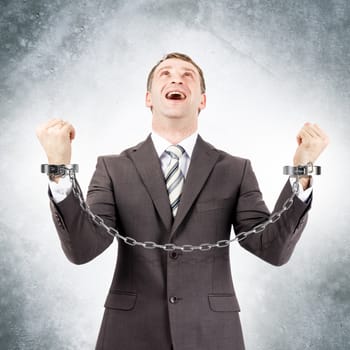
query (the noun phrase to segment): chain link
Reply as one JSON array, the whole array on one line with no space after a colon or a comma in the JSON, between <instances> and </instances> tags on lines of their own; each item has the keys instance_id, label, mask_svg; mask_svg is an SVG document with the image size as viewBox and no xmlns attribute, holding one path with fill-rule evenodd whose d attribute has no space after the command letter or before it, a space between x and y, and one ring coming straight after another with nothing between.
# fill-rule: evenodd
<instances>
[{"instance_id":1,"label":"chain link","mask_svg":"<svg viewBox=\"0 0 350 350\"><path fill-rule=\"evenodd\" d=\"M104 228L107 233L114 238L115 237L121 239L126 244L132 246L140 246L146 249L153 249L157 248L162 249L165 251L171 251L180 250L184 252L203 251L208 251L214 248L223 248L227 247L232 243L236 241L239 242L251 235L260 233L264 231L268 225L275 223L280 219L283 213L290 209L299 190L299 176L294 175L295 181L292 187L292 195L286 200L282 206L282 209L270 215L269 219L246 232L241 232L231 239L227 240L220 240L215 243L204 243L197 245L192 245L188 244L184 245L177 245L172 243L160 244L150 241L140 242L131 237L121 235L117 229L106 225L104 221L100 216L93 213L85 201L80 187L77 181L74 170L66 168L70 179L72 183L72 188L74 196L78 198L82 210L87 213L95 224Z\"/></svg>"}]
</instances>

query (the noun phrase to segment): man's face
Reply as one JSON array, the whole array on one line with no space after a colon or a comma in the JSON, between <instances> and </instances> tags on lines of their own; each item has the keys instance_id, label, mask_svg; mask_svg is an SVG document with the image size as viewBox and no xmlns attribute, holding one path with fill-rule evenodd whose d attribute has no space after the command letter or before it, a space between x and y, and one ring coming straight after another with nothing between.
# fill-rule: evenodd
<instances>
[{"instance_id":1,"label":"man's face","mask_svg":"<svg viewBox=\"0 0 350 350\"><path fill-rule=\"evenodd\" d=\"M153 116L169 118L197 118L199 111L206 107L206 98L205 94L201 92L200 81L200 76L196 68L189 62L174 58L163 61L154 72L152 83L151 90L146 92L146 106L151 108Z\"/></svg>"}]
</instances>

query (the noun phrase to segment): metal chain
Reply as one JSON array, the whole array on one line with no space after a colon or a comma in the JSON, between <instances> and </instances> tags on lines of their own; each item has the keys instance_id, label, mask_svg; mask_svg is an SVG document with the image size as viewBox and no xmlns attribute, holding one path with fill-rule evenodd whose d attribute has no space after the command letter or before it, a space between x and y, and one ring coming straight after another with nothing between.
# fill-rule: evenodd
<instances>
[{"instance_id":1,"label":"metal chain","mask_svg":"<svg viewBox=\"0 0 350 350\"><path fill-rule=\"evenodd\" d=\"M95 224L104 228L109 235L121 239L126 244L132 246L140 246L147 249L153 249L157 248L162 249L165 251L169 251L180 250L184 252L192 252L197 250L202 251L208 251L214 248L222 248L227 247L232 243L236 241L239 242L244 239L253 234L260 233L265 230L267 226L276 222L281 218L282 214L288 210L292 206L295 197L299 191L299 176L292 176L296 179L292 187L292 194L284 203L281 210L277 211L270 216L269 219L250 230L245 232L241 232L231 239L227 240L220 240L215 243L204 243L197 245L192 245L188 244L184 245L177 245L172 243L158 244L152 241L148 241L140 242L131 237L121 235L117 229L106 225L104 221L100 216L93 213L85 201L80 187L77 181L74 170L66 168L66 170L72 183L72 188L74 196L78 198L82 210L87 213Z\"/></svg>"}]
</instances>

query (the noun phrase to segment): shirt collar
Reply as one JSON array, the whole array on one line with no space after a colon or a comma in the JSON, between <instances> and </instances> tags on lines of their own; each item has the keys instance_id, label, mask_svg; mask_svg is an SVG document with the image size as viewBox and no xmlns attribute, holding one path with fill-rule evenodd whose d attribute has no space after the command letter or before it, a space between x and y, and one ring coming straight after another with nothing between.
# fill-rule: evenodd
<instances>
[{"instance_id":1,"label":"shirt collar","mask_svg":"<svg viewBox=\"0 0 350 350\"><path fill-rule=\"evenodd\" d=\"M158 134L156 132L152 131L151 137L157 153L159 158L161 157L164 152L171 144L170 142ZM177 144L184 148L189 158L191 158L196 141L198 136L198 132L195 132Z\"/></svg>"}]
</instances>

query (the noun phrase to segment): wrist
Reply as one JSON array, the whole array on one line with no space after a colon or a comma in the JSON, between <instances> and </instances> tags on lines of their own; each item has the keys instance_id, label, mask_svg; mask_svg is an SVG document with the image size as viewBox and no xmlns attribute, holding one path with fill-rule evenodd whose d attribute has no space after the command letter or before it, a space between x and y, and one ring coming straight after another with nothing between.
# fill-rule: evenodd
<instances>
[{"instance_id":1,"label":"wrist","mask_svg":"<svg viewBox=\"0 0 350 350\"><path fill-rule=\"evenodd\" d=\"M288 175L292 177L295 177L303 188L305 190L310 187L312 175L320 175L321 173L321 167L319 166L315 166L310 162L305 165L288 166L284 166L283 169L283 174Z\"/></svg>"},{"instance_id":2,"label":"wrist","mask_svg":"<svg viewBox=\"0 0 350 350\"><path fill-rule=\"evenodd\" d=\"M320 175L321 173L321 167L319 166L315 166L310 162L305 165L289 166L284 166L283 169L283 174L293 176L297 176L300 178L304 177L308 177L312 175Z\"/></svg>"},{"instance_id":3,"label":"wrist","mask_svg":"<svg viewBox=\"0 0 350 350\"><path fill-rule=\"evenodd\" d=\"M52 165L56 165L71 164L70 158L66 158L64 157L60 158L52 157L48 157L48 164Z\"/></svg>"},{"instance_id":4,"label":"wrist","mask_svg":"<svg viewBox=\"0 0 350 350\"><path fill-rule=\"evenodd\" d=\"M41 167L41 172L47 174L50 180L55 182L58 183L61 177L64 177L71 174L71 172L75 173L78 172L78 165L76 164L42 164Z\"/></svg>"}]
</instances>

